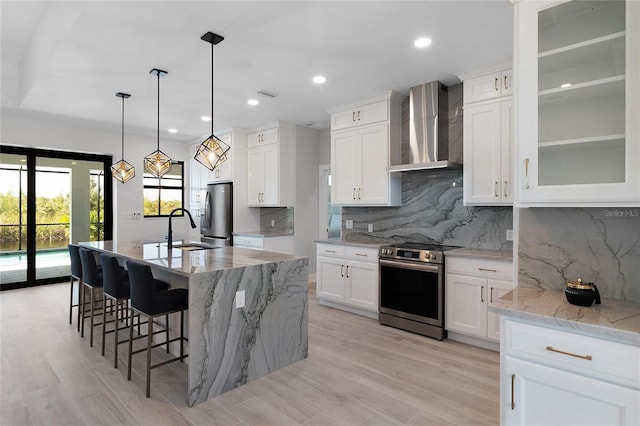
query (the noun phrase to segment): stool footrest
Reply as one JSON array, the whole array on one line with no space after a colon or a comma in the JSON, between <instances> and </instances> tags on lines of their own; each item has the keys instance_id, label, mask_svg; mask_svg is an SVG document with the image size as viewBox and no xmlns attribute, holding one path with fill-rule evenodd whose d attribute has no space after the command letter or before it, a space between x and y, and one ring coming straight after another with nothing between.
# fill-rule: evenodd
<instances>
[{"instance_id":1,"label":"stool footrest","mask_svg":"<svg viewBox=\"0 0 640 426\"><path fill-rule=\"evenodd\" d=\"M167 360L164 361L160 363L149 366L149 369L153 369L157 367L160 367L173 362L183 360L188 357L188 354L186 354L181 357L177 357Z\"/></svg>"}]
</instances>

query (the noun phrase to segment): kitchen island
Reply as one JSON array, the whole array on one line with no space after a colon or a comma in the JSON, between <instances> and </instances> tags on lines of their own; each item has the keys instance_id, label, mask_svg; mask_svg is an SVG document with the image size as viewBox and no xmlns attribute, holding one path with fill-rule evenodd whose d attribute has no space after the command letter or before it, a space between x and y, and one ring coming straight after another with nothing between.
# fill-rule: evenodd
<instances>
[{"instance_id":1,"label":"kitchen island","mask_svg":"<svg viewBox=\"0 0 640 426\"><path fill-rule=\"evenodd\" d=\"M205 248L194 246L168 250L166 243L100 241L80 243L79 246L114 255L123 261L130 259L151 265L156 277L170 281L173 287L186 287L189 291L188 332L189 343L187 403L192 406L306 358L308 353L308 258L256 250L232 247ZM236 299L236 292L244 292L244 307L235 308L241 298Z\"/></svg>"}]
</instances>

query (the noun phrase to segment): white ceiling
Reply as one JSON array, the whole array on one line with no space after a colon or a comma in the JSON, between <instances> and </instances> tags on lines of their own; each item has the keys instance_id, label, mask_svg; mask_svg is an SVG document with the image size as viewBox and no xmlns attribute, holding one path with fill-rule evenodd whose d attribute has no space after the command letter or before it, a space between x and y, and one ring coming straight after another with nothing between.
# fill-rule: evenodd
<instances>
[{"instance_id":1,"label":"white ceiling","mask_svg":"<svg viewBox=\"0 0 640 426\"><path fill-rule=\"evenodd\" d=\"M160 82L160 129L162 138L188 141L210 133L210 125L199 118L210 114L211 45L199 39L208 30L226 37L215 49L215 100L214 123L216 131L232 126L253 127L280 119L302 125L313 121L313 128L329 128L328 107L392 89L407 93L409 87L436 79L448 84L458 83L455 73L480 69L512 59L512 7L508 0L477 1L258 1L33 1L0 1L2 74L1 89L3 111L31 114L54 114L56 118L74 117L121 126L121 99L114 96L119 90L133 95L126 103L127 131L156 135L157 79L148 72L155 67L169 72ZM419 35L434 39L430 47L420 50L412 46ZM314 85L310 79L320 73L329 79L324 85ZM271 100L255 93L263 88L279 95ZM261 100L257 108L246 105L249 97ZM175 127L180 132L171 136L165 130Z\"/></svg>"}]
</instances>

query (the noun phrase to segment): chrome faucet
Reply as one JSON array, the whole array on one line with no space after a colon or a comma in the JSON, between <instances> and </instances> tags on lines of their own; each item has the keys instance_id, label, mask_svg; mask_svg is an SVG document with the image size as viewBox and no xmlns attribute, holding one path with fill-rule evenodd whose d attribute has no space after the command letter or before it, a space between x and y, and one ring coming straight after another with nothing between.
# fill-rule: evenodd
<instances>
[{"instance_id":1,"label":"chrome faucet","mask_svg":"<svg viewBox=\"0 0 640 426\"><path fill-rule=\"evenodd\" d=\"M173 246L172 243L173 243L172 236L172 218L175 212L182 211L187 214L190 220L191 228L194 229L196 228L196 225L192 217L190 212L186 209L182 208L176 208L169 214L168 231L167 240L168 238L168 247L169 253Z\"/></svg>"}]
</instances>

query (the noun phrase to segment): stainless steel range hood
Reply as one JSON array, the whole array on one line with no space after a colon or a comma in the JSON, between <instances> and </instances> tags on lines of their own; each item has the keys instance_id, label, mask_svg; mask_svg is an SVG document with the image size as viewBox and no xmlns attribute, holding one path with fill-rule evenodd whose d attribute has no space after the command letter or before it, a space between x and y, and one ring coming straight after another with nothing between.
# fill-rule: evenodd
<instances>
[{"instance_id":1,"label":"stainless steel range hood","mask_svg":"<svg viewBox=\"0 0 640 426\"><path fill-rule=\"evenodd\" d=\"M448 88L436 80L410 89L408 114L410 118L403 117L403 129L402 160L401 164L391 165L388 171L393 172L461 167L461 164L449 160L450 149L449 130L449 99ZM406 125L408 120L408 132Z\"/></svg>"}]
</instances>

